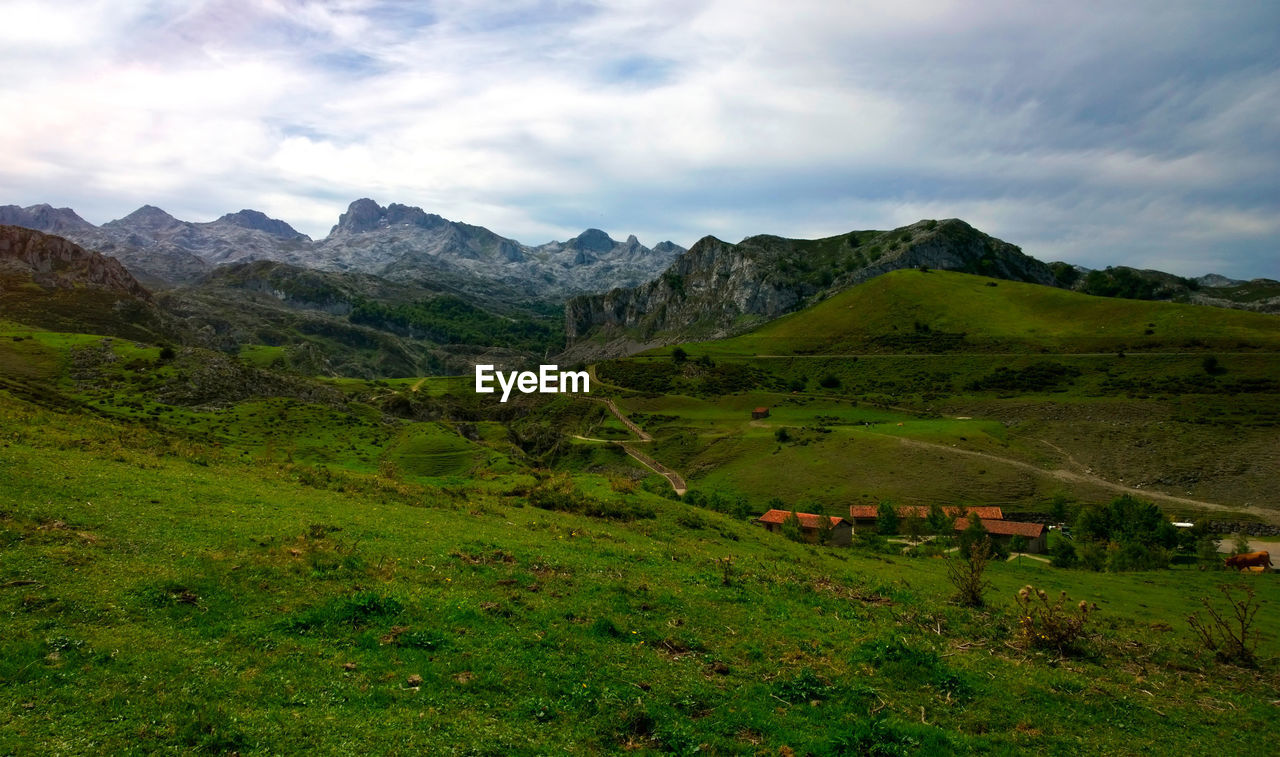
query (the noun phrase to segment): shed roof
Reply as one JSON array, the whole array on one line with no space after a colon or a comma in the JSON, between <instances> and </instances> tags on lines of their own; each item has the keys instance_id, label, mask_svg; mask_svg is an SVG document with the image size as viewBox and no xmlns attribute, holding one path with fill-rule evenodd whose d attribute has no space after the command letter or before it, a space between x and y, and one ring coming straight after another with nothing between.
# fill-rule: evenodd
<instances>
[{"instance_id":1,"label":"shed roof","mask_svg":"<svg viewBox=\"0 0 1280 757\"><path fill-rule=\"evenodd\" d=\"M1003 515L1001 508L997 506L985 506L967 507L943 506L944 513L953 517L967 516L971 513L977 513L980 519L988 519L1003 520ZM857 519L875 519L878 515L878 506L868 505L855 505L850 507L850 517ZM927 517L929 508L925 506L900 506L896 508L899 518L913 517L922 518Z\"/></svg>"},{"instance_id":2,"label":"shed roof","mask_svg":"<svg viewBox=\"0 0 1280 757\"><path fill-rule=\"evenodd\" d=\"M824 516L806 513L796 513L802 528L818 528L822 518L828 517L833 528L842 523L848 523L847 519L839 516ZM782 524L790 516L791 511L776 509L771 509L756 520L761 523Z\"/></svg>"},{"instance_id":3,"label":"shed roof","mask_svg":"<svg viewBox=\"0 0 1280 757\"><path fill-rule=\"evenodd\" d=\"M1045 529L1044 524L980 518L980 522L989 534L1005 536L1019 535L1030 538L1037 538L1042 535ZM969 518L957 518L955 522L956 531L962 531L969 527Z\"/></svg>"}]
</instances>

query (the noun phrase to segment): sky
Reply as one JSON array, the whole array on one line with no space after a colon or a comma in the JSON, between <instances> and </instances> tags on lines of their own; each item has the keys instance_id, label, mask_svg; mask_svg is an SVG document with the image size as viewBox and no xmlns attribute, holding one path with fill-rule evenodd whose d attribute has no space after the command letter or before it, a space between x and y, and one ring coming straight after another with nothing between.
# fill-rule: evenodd
<instances>
[{"instance_id":1,"label":"sky","mask_svg":"<svg viewBox=\"0 0 1280 757\"><path fill-rule=\"evenodd\" d=\"M152 203L185 220L206 221L242 208L259 209L318 239L354 199L412 205L531 244L568 238L591 226L651 244L667 238L685 246L708 234L733 242L757 233L810 238L956 216L1038 258L1095 267L1129 265L1178 273L1280 278L1280 4L1272 2L999 2L790 0L541 2L528 0L434 2L201 0L0 0L0 204L69 206L98 225Z\"/></svg>"}]
</instances>

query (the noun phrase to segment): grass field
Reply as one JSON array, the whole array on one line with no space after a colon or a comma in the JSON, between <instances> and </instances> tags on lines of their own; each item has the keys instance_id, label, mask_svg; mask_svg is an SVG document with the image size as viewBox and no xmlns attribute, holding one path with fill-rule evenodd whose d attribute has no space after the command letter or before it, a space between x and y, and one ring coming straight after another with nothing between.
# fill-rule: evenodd
<instances>
[{"instance_id":1,"label":"grass field","mask_svg":"<svg viewBox=\"0 0 1280 757\"><path fill-rule=\"evenodd\" d=\"M1189 571L1112 575L1053 570L1031 562L996 565L986 611L951 606L941 562L795 545L740 521L637 491L623 496L651 509L655 517L617 522L532 508L515 492L534 480L516 473L495 484L449 489L276 462L243 460L226 448L201 454L162 433L43 409L0 396L7 437L0 451L0 607L6 632L0 642L0 752L99 752L175 750L244 754L307 750L323 753L428 751L485 754L568 752L860 753L1195 752L1205 743L1242 750L1273 729L1277 675L1218 665L1197 651L1183 618L1228 575ZM1063 658L1017 646L1011 595L1025 582L1099 603L1096 633L1084 656ZM1269 575L1250 579L1263 598L1264 656L1279 654L1280 592ZM608 493L608 483L584 475L579 486Z\"/></svg>"},{"instance_id":2,"label":"grass field","mask_svg":"<svg viewBox=\"0 0 1280 757\"><path fill-rule=\"evenodd\" d=\"M1080 462L1114 476L1135 459L1179 459L1192 445L1245 451L1248 471L1215 473L1207 458L1184 458L1211 482L1235 480L1274 487L1268 392L1132 397L1096 373L1135 387L1197 369L1198 363L1145 364L1150 355L1081 370L1061 391L951 390L856 392L859 381L921 382L911 357L829 360L840 384L781 390L816 358L744 359L759 385L725 392L653 393L604 387L592 399L530 396L505 405L477 400L466 377L370 381L281 378L205 352L166 358L157 346L5 325L0 334L0 754L200 753L689 754L1131 754L1245 751L1274 736L1280 685L1280 584L1273 577L1189 569L1114 574L1058 569L1028 558L991 565L984 609L956 605L943 559L793 543L742 518L691 506L611 441L634 437L598 400L607 395L656 439L635 446L684 474L698 491L742 495L757 512L772 498L838 511L853 502L1042 504L1065 487L1046 472L1086 447L1104 450ZM1223 584L1257 591L1260 668L1219 663L1198 642L1185 619ZM1066 654L1037 648L1020 632L1014 594L1027 583L1099 605L1079 647ZM1222 357L1229 378L1269 379L1265 355ZM1004 358L959 355L956 370L981 380ZM1115 491L1079 482L1065 489L1083 501L1106 501ZM1105 462L1104 434L1140 453ZM688 387L710 385L688 365ZM1157 423L1178 430L1158 445Z\"/></svg>"}]
</instances>

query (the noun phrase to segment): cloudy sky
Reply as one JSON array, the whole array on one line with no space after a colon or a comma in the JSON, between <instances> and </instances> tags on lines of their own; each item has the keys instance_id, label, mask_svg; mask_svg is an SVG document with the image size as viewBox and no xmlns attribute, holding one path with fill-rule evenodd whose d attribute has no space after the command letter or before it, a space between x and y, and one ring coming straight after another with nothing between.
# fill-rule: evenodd
<instances>
[{"instance_id":1,"label":"cloudy sky","mask_svg":"<svg viewBox=\"0 0 1280 757\"><path fill-rule=\"evenodd\" d=\"M668 238L687 246L708 233L733 242L755 233L813 237L957 216L1046 260L1280 279L1280 5L1273 2L1001 2L781 0L544 2L517 0L414 2L266 0L0 2L0 204L71 206L97 224L153 203L186 220L210 220L228 211L254 207L321 238L353 198L410 204L534 244L599 227L620 238L633 232L648 244Z\"/></svg>"}]
</instances>

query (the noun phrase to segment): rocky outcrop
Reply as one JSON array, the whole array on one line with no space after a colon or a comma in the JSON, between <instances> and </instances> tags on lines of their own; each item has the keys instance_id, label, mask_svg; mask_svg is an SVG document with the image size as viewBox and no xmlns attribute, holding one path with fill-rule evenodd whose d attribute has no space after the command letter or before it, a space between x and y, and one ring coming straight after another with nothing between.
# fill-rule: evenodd
<instances>
[{"instance_id":1,"label":"rocky outcrop","mask_svg":"<svg viewBox=\"0 0 1280 757\"><path fill-rule=\"evenodd\" d=\"M92 288L113 292L148 301L152 295L117 260L83 248L64 238L16 226L0 225L0 269L11 279L21 280L25 278L47 290Z\"/></svg>"},{"instance_id":2,"label":"rocky outcrop","mask_svg":"<svg viewBox=\"0 0 1280 757\"><path fill-rule=\"evenodd\" d=\"M971 272L1006 279L1052 285L1055 277L1047 265L1023 254L1016 246L997 240L956 219L922 222L888 232L856 232L822 240L794 240L771 236L750 237L735 245L707 236L678 258L659 278L637 287L615 289L605 294L572 298L566 305L566 331L572 356L607 357L653 345L729 336L808 305L845 288L895 269L922 267Z\"/></svg>"},{"instance_id":3,"label":"rocky outcrop","mask_svg":"<svg viewBox=\"0 0 1280 757\"><path fill-rule=\"evenodd\" d=\"M234 226L246 229L260 231L275 236L290 240L299 240L310 239L305 235L300 233L284 221L271 218L257 210L246 209L233 213L228 213L218 219L213 223Z\"/></svg>"}]
</instances>

